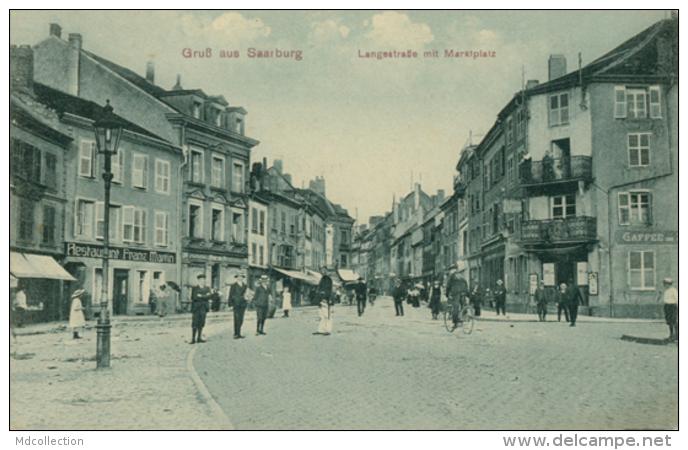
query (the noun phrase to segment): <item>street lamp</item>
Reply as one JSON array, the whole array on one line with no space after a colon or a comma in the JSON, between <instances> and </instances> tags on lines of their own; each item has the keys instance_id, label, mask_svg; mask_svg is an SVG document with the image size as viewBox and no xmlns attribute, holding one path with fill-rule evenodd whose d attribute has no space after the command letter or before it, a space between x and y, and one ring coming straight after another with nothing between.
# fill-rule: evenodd
<instances>
[{"instance_id":1,"label":"street lamp","mask_svg":"<svg viewBox=\"0 0 688 450\"><path fill-rule=\"evenodd\" d=\"M114 114L108 100L100 118L94 122L93 126L97 145L98 153L104 155L104 171L102 176L105 183L104 204L103 254L102 273L102 286L100 306L100 313L97 325L97 351L96 360L98 369L110 368L110 340L111 328L108 305L109 265L109 257L110 193L113 176L111 169L111 157L116 154L123 131L124 121Z\"/></svg>"}]
</instances>

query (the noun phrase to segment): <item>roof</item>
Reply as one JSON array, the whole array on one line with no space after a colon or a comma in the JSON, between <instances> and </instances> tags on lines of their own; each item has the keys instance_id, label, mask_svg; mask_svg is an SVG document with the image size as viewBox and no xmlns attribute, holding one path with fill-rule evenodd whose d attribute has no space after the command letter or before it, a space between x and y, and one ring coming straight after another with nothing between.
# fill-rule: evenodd
<instances>
[{"instance_id":1,"label":"roof","mask_svg":"<svg viewBox=\"0 0 688 450\"><path fill-rule=\"evenodd\" d=\"M36 100L54 110L59 114L67 113L91 120L96 120L101 117L104 112L104 106L99 105L94 102L77 97L49 87L39 83L34 83L34 91ZM164 141L164 139L133 123L119 116L116 116L123 121L125 129L142 135L147 136Z\"/></svg>"},{"instance_id":2,"label":"roof","mask_svg":"<svg viewBox=\"0 0 688 450\"><path fill-rule=\"evenodd\" d=\"M167 91L163 88L147 81L145 78L137 74L131 70L121 66L101 57L82 49L84 53L106 67L124 78L133 84L151 95L156 96L166 93Z\"/></svg>"}]
</instances>

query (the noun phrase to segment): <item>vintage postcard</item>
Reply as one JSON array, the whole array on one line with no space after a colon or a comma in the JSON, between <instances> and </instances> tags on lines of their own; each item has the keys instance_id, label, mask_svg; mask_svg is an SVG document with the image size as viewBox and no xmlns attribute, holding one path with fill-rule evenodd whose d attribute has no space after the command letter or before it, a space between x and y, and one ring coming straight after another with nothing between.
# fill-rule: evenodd
<instances>
[{"instance_id":1,"label":"vintage postcard","mask_svg":"<svg viewBox=\"0 0 688 450\"><path fill-rule=\"evenodd\" d=\"M10 10L10 427L15 445L87 445L78 430L488 430L495 446L563 446L678 446L678 407L678 12L666 10L584 11L246 11L28 11Z\"/></svg>"}]
</instances>

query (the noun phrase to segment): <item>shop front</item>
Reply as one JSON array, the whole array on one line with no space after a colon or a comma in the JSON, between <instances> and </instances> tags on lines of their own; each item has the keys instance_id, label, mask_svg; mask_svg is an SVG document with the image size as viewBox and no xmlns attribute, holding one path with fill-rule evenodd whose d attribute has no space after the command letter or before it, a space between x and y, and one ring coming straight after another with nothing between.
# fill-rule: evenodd
<instances>
[{"instance_id":1,"label":"shop front","mask_svg":"<svg viewBox=\"0 0 688 450\"><path fill-rule=\"evenodd\" d=\"M109 305L112 315L145 315L154 313L153 291L163 284L169 283L177 287L176 268L177 258L175 253L137 248L111 246L109 250L109 270L108 279ZM103 246L72 242L65 242L65 268L76 280L76 284L86 292L82 298L85 305L87 318L98 315L103 279L102 266ZM171 289L169 295L174 295L177 302L177 292Z\"/></svg>"},{"instance_id":2,"label":"shop front","mask_svg":"<svg viewBox=\"0 0 688 450\"><path fill-rule=\"evenodd\" d=\"M185 311L190 311L190 302L191 288L197 285L197 277L202 274L206 276L206 285L220 293L220 310L227 309L227 297L230 285L234 283L236 273L242 273L245 277L248 271L246 262L247 258L245 254L235 253L222 253L187 251L182 253L182 278L183 282L181 308ZM254 290L254 286L249 283L250 288Z\"/></svg>"}]
</instances>

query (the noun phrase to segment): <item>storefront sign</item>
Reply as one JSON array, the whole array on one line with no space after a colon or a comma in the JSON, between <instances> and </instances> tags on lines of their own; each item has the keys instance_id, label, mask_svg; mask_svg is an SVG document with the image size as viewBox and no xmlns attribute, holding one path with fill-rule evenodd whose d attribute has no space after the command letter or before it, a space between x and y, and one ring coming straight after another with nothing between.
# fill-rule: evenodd
<instances>
[{"instance_id":1,"label":"storefront sign","mask_svg":"<svg viewBox=\"0 0 688 450\"><path fill-rule=\"evenodd\" d=\"M588 284L588 275L587 262L583 261L584 262L577 262L577 285L580 286L584 286Z\"/></svg>"},{"instance_id":2,"label":"storefront sign","mask_svg":"<svg viewBox=\"0 0 688 450\"><path fill-rule=\"evenodd\" d=\"M621 230L616 232L616 242L620 244L640 244L644 245L653 244L674 244L678 245L678 231L654 231L650 232L638 231L625 231Z\"/></svg>"},{"instance_id":3,"label":"storefront sign","mask_svg":"<svg viewBox=\"0 0 688 450\"><path fill-rule=\"evenodd\" d=\"M543 279L546 286L555 286L555 272L554 263L542 263L543 271Z\"/></svg>"},{"instance_id":4,"label":"storefront sign","mask_svg":"<svg viewBox=\"0 0 688 450\"><path fill-rule=\"evenodd\" d=\"M109 247L109 259L139 262L161 263L176 264L176 253L117 247ZM72 243L66 242L65 249L66 256L71 257L97 258L102 259L104 253L103 246L78 243Z\"/></svg>"},{"instance_id":5,"label":"storefront sign","mask_svg":"<svg viewBox=\"0 0 688 450\"><path fill-rule=\"evenodd\" d=\"M592 272L588 274L589 295L598 295L598 273L596 272Z\"/></svg>"}]
</instances>

